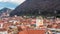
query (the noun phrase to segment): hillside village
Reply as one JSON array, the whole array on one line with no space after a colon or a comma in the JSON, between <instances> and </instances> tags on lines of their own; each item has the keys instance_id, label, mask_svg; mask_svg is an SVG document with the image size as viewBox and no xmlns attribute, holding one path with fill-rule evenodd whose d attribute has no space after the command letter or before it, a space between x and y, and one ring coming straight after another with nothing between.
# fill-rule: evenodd
<instances>
[{"instance_id":1,"label":"hillside village","mask_svg":"<svg viewBox=\"0 0 60 34\"><path fill-rule=\"evenodd\" d=\"M1 10L0 11L0 34L60 34L60 0L27 0L18 6L13 10L8 8L4 8Z\"/></svg>"},{"instance_id":2,"label":"hillside village","mask_svg":"<svg viewBox=\"0 0 60 34\"><path fill-rule=\"evenodd\" d=\"M0 19L0 32L1 34L21 34L22 31L26 31L26 30L32 30L32 32L33 32L33 30L41 30L42 32L39 33L45 33L45 34L48 33L50 31L51 33L54 33L52 32L54 30L54 31L57 31L55 33L60 32L60 18L43 18L42 16L38 16L38 17L29 17L29 16L17 16L16 14L15 16L12 17L8 17L5 15L6 16ZM47 29L48 31L45 30ZM54 29L55 29L55 30ZM38 31L37 31L38 32ZM45 31L45 32L44 32ZM33 33L32 34L33 34Z\"/></svg>"}]
</instances>

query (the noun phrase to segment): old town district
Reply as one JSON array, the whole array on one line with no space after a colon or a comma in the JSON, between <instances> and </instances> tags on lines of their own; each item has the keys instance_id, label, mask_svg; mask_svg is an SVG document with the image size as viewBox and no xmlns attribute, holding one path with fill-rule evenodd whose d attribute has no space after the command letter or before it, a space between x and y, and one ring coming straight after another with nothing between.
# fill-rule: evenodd
<instances>
[{"instance_id":1,"label":"old town district","mask_svg":"<svg viewBox=\"0 0 60 34\"><path fill-rule=\"evenodd\" d=\"M49 30L52 29L60 29L60 18L44 18L40 16L38 17L29 17L23 16L25 17L19 16L14 16L12 17L4 17L0 18L0 34L20 34L20 32L26 30L24 31L28 30L32 30L30 31L32 32L34 30L41 30L40 34L43 34L43 29L45 32L44 34L46 34L48 32L52 34L53 33ZM33 33L30 33L31 34Z\"/></svg>"}]
</instances>

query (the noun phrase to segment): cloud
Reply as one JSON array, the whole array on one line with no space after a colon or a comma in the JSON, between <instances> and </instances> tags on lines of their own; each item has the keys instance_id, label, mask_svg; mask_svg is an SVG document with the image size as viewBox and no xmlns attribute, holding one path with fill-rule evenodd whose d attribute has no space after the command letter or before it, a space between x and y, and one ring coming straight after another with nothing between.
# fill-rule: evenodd
<instances>
[{"instance_id":1,"label":"cloud","mask_svg":"<svg viewBox=\"0 0 60 34\"><path fill-rule=\"evenodd\" d=\"M26 0L0 0L0 2L8 2L16 4L20 4Z\"/></svg>"},{"instance_id":2,"label":"cloud","mask_svg":"<svg viewBox=\"0 0 60 34\"><path fill-rule=\"evenodd\" d=\"M14 10L16 8L7 7Z\"/></svg>"}]
</instances>

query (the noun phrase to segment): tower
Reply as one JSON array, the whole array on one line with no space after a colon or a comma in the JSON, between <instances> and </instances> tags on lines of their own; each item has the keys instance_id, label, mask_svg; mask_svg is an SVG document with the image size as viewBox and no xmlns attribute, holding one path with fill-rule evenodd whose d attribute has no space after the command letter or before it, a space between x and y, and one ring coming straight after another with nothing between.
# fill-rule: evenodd
<instances>
[{"instance_id":1,"label":"tower","mask_svg":"<svg viewBox=\"0 0 60 34\"><path fill-rule=\"evenodd\" d=\"M40 15L40 17L36 19L36 27L38 27L44 25L43 23L43 19Z\"/></svg>"}]
</instances>

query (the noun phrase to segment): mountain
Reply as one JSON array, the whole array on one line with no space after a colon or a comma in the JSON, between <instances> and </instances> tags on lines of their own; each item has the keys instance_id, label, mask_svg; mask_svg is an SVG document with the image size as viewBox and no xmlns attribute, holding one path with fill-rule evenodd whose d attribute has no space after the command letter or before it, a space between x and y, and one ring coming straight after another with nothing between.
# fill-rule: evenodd
<instances>
[{"instance_id":1,"label":"mountain","mask_svg":"<svg viewBox=\"0 0 60 34\"><path fill-rule=\"evenodd\" d=\"M23 15L39 15L50 16L50 15L54 16L58 14L60 14L60 0L27 0L21 4L17 7L15 7L17 8L10 13L11 16L18 15L18 16Z\"/></svg>"},{"instance_id":2,"label":"mountain","mask_svg":"<svg viewBox=\"0 0 60 34\"><path fill-rule=\"evenodd\" d=\"M0 13L7 12L8 11L9 12L13 10L8 8L4 8L0 10Z\"/></svg>"},{"instance_id":3,"label":"mountain","mask_svg":"<svg viewBox=\"0 0 60 34\"><path fill-rule=\"evenodd\" d=\"M13 10L8 8L4 8L0 10L0 15L2 15L2 13L9 13Z\"/></svg>"}]
</instances>

